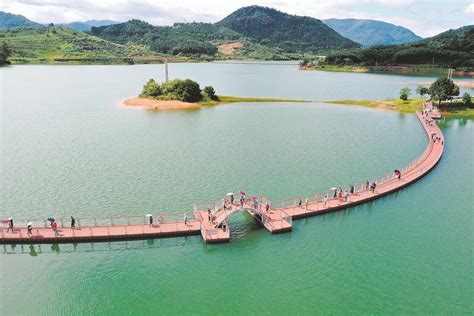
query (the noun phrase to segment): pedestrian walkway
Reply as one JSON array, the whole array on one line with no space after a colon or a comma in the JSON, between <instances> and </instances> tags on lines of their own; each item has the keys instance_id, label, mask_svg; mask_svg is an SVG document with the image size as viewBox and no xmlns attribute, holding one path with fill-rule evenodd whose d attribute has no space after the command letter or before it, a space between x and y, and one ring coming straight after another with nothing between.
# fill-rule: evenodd
<instances>
[{"instance_id":1,"label":"pedestrian walkway","mask_svg":"<svg viewBox=\"0 0 474 316\"><path fill-rule=\"evenodd\" d=\"M200 203L195 205L193 213L182 213L102 218L77 218L76 228L67 227L63 219L54 221L58 224L58 235L49 227L46 219L13 219L14 224L13 231L7 227L9 220L3 219L4 225L0 232L0 243L37 243L82 242L127 239L143 239L163 237L195 235L201 234L206 243L228 242L230 238L230 229L227 221L228 217L237 212L247 212L267 230L271 233L280 233L292 230L292 220L322 214L350 207L376 199L399 190L418 180L425 175L439 162L444 150L444 137L434 119L441 117L439 112L428 103L425 110L416 114L428 138L428 144L424 152L417 158L403 166L395 169L386 175L348 186L286 200L272 201L263 195L251 196L241 193L241 200L229 202L227 198L215 203ZM27 233L27 222L33 222L31 234Z\"/></svg>"}]
</instances>

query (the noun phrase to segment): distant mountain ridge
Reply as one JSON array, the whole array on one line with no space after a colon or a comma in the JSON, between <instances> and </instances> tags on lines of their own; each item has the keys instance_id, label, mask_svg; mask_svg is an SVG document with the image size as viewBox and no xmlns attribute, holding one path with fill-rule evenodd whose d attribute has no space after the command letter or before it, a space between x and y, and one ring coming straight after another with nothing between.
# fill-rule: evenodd
<instances>
[{"instance_id":1,"label":"distant mountain ridge","mask_svg":"<svg viewBox=\"0 0 474 316\"><path fill-rule=\"evenodd\" d=\"M361 44L365 47L368 47L378 45L386 45L403 44L416 41L423 39L410 30L404 27L381 21L361 19L328 19L322 21L341 35Z\"/></svg>"},{"instance_id":2,"label":"distant mountain ridge","mask_svg":"<svg viewBox=\"0 0 474 316\"><path fill-rule=\"evenodd\" d=\"M240 51L247 49L268 50L269 47L273 52L269 54L279 59L284 54L299 54L310 53L325 53L336 49L347 48L357 48L361 45L345 38L319 20L313 18L290 15L270 8L254 6L239 9L217 23L176 23L172 26L155 26L139 20L133 20L123 23L108 26L92 27L91 34L113 42L121 44L130 43L148 45L152 50L162 53L175 55L180 54L208 55L212 56L218 53L217 46L232 41L238 41L246 43Z\"/></svg>"},{"instance_id":3,"label":"distant mountain ridge","mask_svg":"<svg viewBox=\"0 0 474 316\"><path fill-rule=\"evenodd\" d=\"M102 26L118 24L122 22L120 22L115 21L111 20L90 20L86 21L77 21L69 23L65 23L57 24L63 27L65 27L85 32L90 32L92 27L98 27Z\"/></svg>"},{"instance_id":4,"label":"distant mountain ridge","mask_svg":"<svg viewBox=\"0 0 474 316\"><path fill-rule=\"evenodd\" d=\"M40 27L41 25L42 24L38 23L32 21L21 15L18 15L0 11L0 30L7 30L12 29L18 27Z\"/></svg>"},{"instance_id":5,"label":"distant mountain ridge","mask_svg":"<svg viewBox=\"0 0 474 316\"><path fill-rule=\"evenodd\" d=\"M367 66L380 65L392 65L415 64L435 65L442 67L463 67L474 68L474 25L469 25L453 30L449 30L433 37L406 44L383 46L376 46L368 48L356 50L348 50L338 51L327 56L326 62L330 64L346 65L351 64L355 64Z\"/></svg>"},{"instance_id":6,"label":"distant mountain ridge","mask_svg":"<svg viewBox=\"0 0 474 316\"><path fill-rule=\"evenodd\" d=\"M257 6L248 6L237 10L217 23L218 24L229 28L245 36L260 41L260 44L278 47L287 51L310 51L315 53L323 49L352 48L356 48L361 45L344 37L317 19L311 17L291 15L272 8Z\"/></svg>"}]
</instances>

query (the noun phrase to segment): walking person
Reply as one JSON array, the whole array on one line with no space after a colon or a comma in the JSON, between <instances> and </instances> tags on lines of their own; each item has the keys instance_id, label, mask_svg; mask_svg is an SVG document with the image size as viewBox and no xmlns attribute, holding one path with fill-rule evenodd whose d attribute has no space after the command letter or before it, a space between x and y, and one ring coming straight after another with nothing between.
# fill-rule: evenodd
<instances>
[{"instance_id":1,"label":"walking person","mask_svg":"<svg viewBox=\"0 0 474 316\"><path fill-rule=\"evenodd\" d=\"M244 198L242 195L240 198L240 204L242 208L244 205Z\"/></svg>"},{"instance_id":2,"label":"walking person","mask_svg":"<svg viewBox=\"0 0 474 316\"><path fill-rule=\"evenodd\" d=\"M149 220L149 226L152 227L153 225L153 217L150 213Z\"/></svg>"},{"instance_id":3,"label":"walking person","mask_svg":"<svg viewBox=\"0 0 474 316\"><path fill-rule=\"evenodd\" d=\"M353 185L351 185L350 189L350 193L352 196L355 192L355 186Z\"/></svg>"},{"instance_id":4,"label":"walking person","mask_svg":"<svg viewBox=\"0 0 474 316\"><path fill-rule=\"evenodd\" d=\"M365 186L366 190L369 190L370 183L368 179L365 183Z\"/></svg>"},{"instance_id":5,"label":"walking person","mask_svg":"<svg viewBox=\"0 0 474 316\"><path fill-rule=\"evenodd\" d=\"M328 204L328 194L326 193L323 200L324 200L324 207L327 208Z\"/></svg>"},{"instance_id":6,"label":"walking person","mask_svg":"<svg viewBox=\"0 0 474 316\"><path fill-rule=\"evenodd\" d=\"M308 210L308 203L309 201L307 197L305 200L305 209Z\"/></svg>"},{"instance_id":7,"label":"walking person","mask_svg":"<svg viewBox=\"0 0 474 316\"><path fill-rule=\"evenodd\" d=\"M269 203L267 202L265 205L265 209L267 213L269 213L270 207Z\"/></svg>"},{"instance_id":8,"label":"walking person","mask_svg":"<svg viewBox=\"0 0 474 316\"><path fill-rule=\"evenodd\" d=\"M188 215L184 214L184 223L187 227L187 216Z\"/></svg>"},{"instance_id":9,"label":"walking person","mask_svg":"<svg viewBox=\"0 0 474 316\"><path fill-rule=\"evenodd\" d=\"M8 225L7 234L11 229L12 234L13 233L14 223L13 224L13 219L10 217L8 220Z\"/></svg>"},{"instance_id":10,"label":"walking person","mask_svg":"<svg viewBox=\"0 0 474 316\"><path fill-rule=\"evenodd\" d=\"M374 181L371 185L371 190L373 194L375 194L376 184Z\"/></svg>"},{"instance_id":11,"label":"walking person","mask_svg":"<svg viewBox=\"0 0 474 316\"><path fill-rule=\"evenodd\" d=\"M51 223L51 227L54 232L55 236L59 236L59 233L57 227L57 223L58 222L54 221Z\"/></svg>"},{"instance_id":12,"label":"walking person","mask_svg":"<svg viewBox=\"0 0 474 316\"><path fill-rule=\"evenodd\" d=\"M340 188L338 192L338 197L337 195L338 199L338 204L340 204L342 200L343 196L342 195L342 189Z\"/></svg>"},{"instance_id":13,"label":"walking person","mask_svg":"<svg viewBox=\"0 0 474 316\"><path fill-rule=\"evenodd\" d=\"M27 226L27 235L30 236L32 235L32 222L28 221Z\"/></svg>"},{"instance_id":14,"label":"walking person","mask_svg":"<svg viewBox=\"0 0 474 316\"><path fill-rule=\"evenodd\" d=\"M302 201L300 198L298 205L299 208L302 208Z\"/></svg>"},{"instance_id":15,"label":"walking person","mask_svg":"<svg viewBox=\"0 0 474 316\"><path fill-rule=\"evenodd\" d=\"M334 194L333 198L337 198L337 195L338 189L336 188L335 187Z\"/></svg>"},{"instance_id":16,"label":"walking person","mask_svg":"<svg viewBox=\"0 0 474 316\"><path fill-rule=\"evenodd\" d=\"M347 188L344 192L344 199L346 203L350 200L348 200L349 196L348 198L348 193Z\"/></svg>"},{"instance_id":17,"label":"walking person","mask_svg":"<svg viewBox=\"0 0 474 316\"><path fill-rule=\"evenodd\" d=\"M76 221L74 217L72 215L71 217L71 228L74 229L75 229L75 225Z\"/></svg>"},{"instance_id":18,"label":"walking person","mask_svg":"<svg viewBox=\"0 0 474 316\"><path fill-rule=\"evenodd\" d=\"M208 221L211 222L211 211L209 208L207 212L208 214Z\"/></svg>"},{"instance_id":19,"label":"walking person","mask_svg":"<svg viewBox=\"0 0 474 316\"><path fill-rule=\"evenodd\" d=\"M233 193L230 197L231 205L235 204L234 203L234 197Z\"/></svg>"}]
</instances>

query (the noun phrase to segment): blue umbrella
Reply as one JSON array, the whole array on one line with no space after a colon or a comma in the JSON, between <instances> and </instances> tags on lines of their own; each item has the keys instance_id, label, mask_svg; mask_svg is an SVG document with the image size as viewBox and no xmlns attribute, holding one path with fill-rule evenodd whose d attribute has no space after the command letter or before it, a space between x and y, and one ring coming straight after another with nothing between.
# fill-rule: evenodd
<instances>
[{"instance_id":1,"label":"blue umbrella","mask_svg":"<svg viewBox=\"0 0 474 316\"><path fill-rule=\"evenodd\" d=\"M55 219L51 217L48 217L47 220L51 222L55 221Z\"/></svg>"}]
</instances>

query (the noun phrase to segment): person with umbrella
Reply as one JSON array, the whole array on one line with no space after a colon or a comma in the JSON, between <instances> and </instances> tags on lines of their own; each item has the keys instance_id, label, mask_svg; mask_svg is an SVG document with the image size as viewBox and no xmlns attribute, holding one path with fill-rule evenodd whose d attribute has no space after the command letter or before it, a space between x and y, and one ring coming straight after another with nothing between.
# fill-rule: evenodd
<instances>
[{"instance_id":1,"label":"person with umbrella","mask_svg":"<svg viewBox=\"0 0 474 316\"><path fill-rule=\"evenodd\" d=\"M50 223L51 227L52 225L55 220L53 217L48 217L47 219Z\"/></svg>"},{"instance_id":2,"label":"person with umbrella","mask_svg":"<svg viewBox=\"0 0 474 316\"><path fill-rule=\"evenodd\" d=\"M27 226L27 235L30 236L32 235L32 227L33 223L30 221L28 221Z\"/></svg>"},{"instance_id":3,"label":"person with umbrella","mask_svg":"<svg viewBox=\"0 0 474 316\"><path fill-rule=\"evenodd\" d=\"M394 173L398 180L402 179L401 178L401 174L400 170L396 169L395 171L394 169Z\"/></svg>"},{"instance_id":4,"label":"person with umbrella","mask_svg":"<svg viewBox=\"0 0 474 316\"><path fill-rule=\"evenodd\" d=\"M229 196L230 198L231 205L233 205L234 201L234 194L233 193L229 193L225 196Z\"/></svg>"},{"instance_id":5,"label":"person with umbrella","mask_svg":"<svg viewBox=\"0 0 474 316\"><path fill-rule=\"evenodd\" d=\"M153 225L153 218L152 214L148 214L145 216L149 218L149 226L152 227Z\"/></svg>"},{"instance_id":6,"label":"person with umbrella","mask_svg":"<svg viewBox=\"0 0 474 316\"><path fill-rule=\"evenodd\" d=\"M71 228L74 229L75 229L75 223L76 221L74 217L72 215L71 217Z\"/></svg>"}]
</instances>

